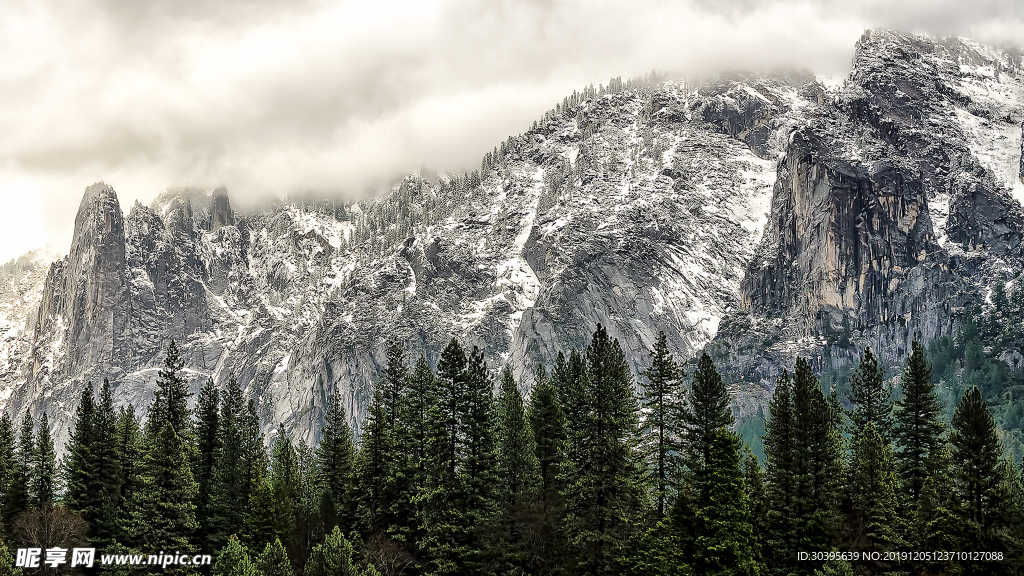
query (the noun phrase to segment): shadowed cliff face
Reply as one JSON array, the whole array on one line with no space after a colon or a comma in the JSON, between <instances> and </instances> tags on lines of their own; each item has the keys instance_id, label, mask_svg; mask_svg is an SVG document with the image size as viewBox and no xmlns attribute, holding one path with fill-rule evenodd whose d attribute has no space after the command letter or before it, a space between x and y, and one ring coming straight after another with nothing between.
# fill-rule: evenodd
<instances>
[{"instance_id":1,"label":"shadowed cliff face","mask_svg":"<svg viewBox=\"0 0 1024 576\"><path fill-rule=\"evenodd\" d=\"M784 156L780 159L771 210L761 244L748 266L742 285L743 310L727 318L712 348L739 378L753 378L769 389L775 376L799 354L808 355L819 367L848 365L867 344L880 353L885 363L902 359L915 335L926 342L954 331L964 310L982 301L992 282L1021 267L1024 212L1011 194L1015 178L1016 120L1024 114L1024 85L1017 70L999 75L1001 53L957 38L943 41L891 31L870 31L858 43L850 79L818 115L790 133Z\"/></svg>"}]
</instances>

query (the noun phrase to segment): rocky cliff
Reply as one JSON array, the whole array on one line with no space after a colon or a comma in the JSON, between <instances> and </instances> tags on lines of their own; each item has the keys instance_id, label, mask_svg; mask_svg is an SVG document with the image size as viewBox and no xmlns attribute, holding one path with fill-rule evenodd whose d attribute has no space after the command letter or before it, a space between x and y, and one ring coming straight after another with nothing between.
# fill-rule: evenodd
<instances>
[{"instance_id":1,"label":"rocky cliff","mask_svg":"<svg viewBox=\"0 0 1024 576\"><path fill-rule=\"evenodd\" d=\"M1 342L3 404L13 413L48 411L62 440L84 383L110 378L117 402L143 409L150 402L162 351L172 337L182 346L194 391L207 377L222 383L235 376L258 403L265 428L283 423L298 436L315 439L327 394L340 390L354 424L359 422L390 339L433 362L451 337L482 348L492 370L508 364L528 387L534 364L552 361L559 350L583 346L599 322L621 341L636 374L644 368L658 330L666 331L673 352L687 359L709 344L730 374L741 415L763 403L779 370L801 352L821 366L849 362L866 343L896 358L916 334L926 340L951 332L961 312L984 298L991 282L1021 274L1023 215L1015 190L1024 102L1024 83L1005 54L961 39L940 40L889 31L871 31L858 42L850 78L832 89L812 76L730 74L705 82L621 82L568 97L530 130L495 147L476 172L429 181L413 175L385 194L362 202L286 201L247 214L234 211L226 190L171 190L147 206L136 204L124 218L112 188L100 183L85 190L70 251L62 260L25 263L18 278L47 278L7 313L35 331Z\"/></svg>"}]
</instances>

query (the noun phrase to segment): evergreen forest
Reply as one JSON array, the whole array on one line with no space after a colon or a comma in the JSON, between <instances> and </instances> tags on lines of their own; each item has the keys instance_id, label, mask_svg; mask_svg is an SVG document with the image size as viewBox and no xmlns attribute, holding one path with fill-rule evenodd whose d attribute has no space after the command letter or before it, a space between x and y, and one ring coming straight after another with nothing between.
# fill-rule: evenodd
<instances>
[{"instance_id":1,"label":"evergreen forest","mask_svg":"<svg viewBox=\"0 0 1024 576\"><path fill-rule=\"evenodd\" d=\"M211 567L97 565L86 573L136 574L195 573L229 576L566 575L705 575L1018 574L1024 561L1024 485L1019 467L1004 445L1005 436L977 382L963 386L948 419L932 372L936 349L944 371L950 350L913 343L895 391L869 348L842 386L823 386L803 357L779 377L765 416L762 459L738 435L728 387L708 354L685 366L672 356L661 333L638 383L618 343L599 326L585 349L559 354L553 365L534 368L529 395L508 369L492 374L480 349L451 340L434 366L392 343L356 439L341 397L328 397L317 445L291 441L283 427L264 439L254 403L234 380L219 388L211 379L191 400L176 344L169 344L146 418L113 404L110 383L84 388L65 455L58 462L46 414L17 422L0 415L0 576L76 570L69 567L17 568L13 554L18 547L93 546L106 554L211 553Z\"/></svg>"}]
</instances>

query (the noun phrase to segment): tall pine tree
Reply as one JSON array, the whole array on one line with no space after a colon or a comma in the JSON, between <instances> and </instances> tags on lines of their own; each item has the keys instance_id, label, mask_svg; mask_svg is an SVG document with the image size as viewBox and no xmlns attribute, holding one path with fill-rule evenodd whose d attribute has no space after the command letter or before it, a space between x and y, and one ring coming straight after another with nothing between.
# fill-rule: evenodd
<instances>
[{"instance_id":1,"label":"tall pine tree","mask_svg":"<svg viewBox=\"0 0 1024 576\"><path fill-rule=\"evenodd\" d=\"M849 413L850 423L849 430L855 445L859 439L859 435L867 423L871 423L876 433L887 441L891 439L893 425L892 416L892 404L889 398L890 392L885 386L883 372L870 348L866 348L857 367L851 376L848 400L853 407Z\"/></svg>"},{"instance_id":2,"label":"tall pine tree","mask_svg":"<svg viewBox=\"0 0 1024 576\"><path fill-rule=\"evenodd\" d=\"M936 396L929 366L925 357L924 347L915 340L912 344L912 352L902 376L901 383L904 397L897 402L894 427L894 436L898 471L903 483L903 498L911 512L916 511L923 486L930 473L928 466L931 455L940 448L940 436L944 428L940 421L941 407Z\"/></svg>"},{"instance_id":3,"label":"tall pine tree","mask_svg":"<svg viewBox=\"0 0 1024 576\"><path fill-rule=\"evenodd\" d=\"M187 553L195 549L192 540L197 527L195 516L195 500L197 488L192 473L192 452L188 440L192 437L190 414L187 404L188 393L187 384L179 373L183 365L176 345L172 340L168 347L163 366L158 373L155 397L144 432L142 461L138 471L138 486L133 496L130 525L131 543L140 548L152 550L173 550Z\"/></svg>"},{"instance_id":4,"label":"tall pine tree","mask_svg":"<svg viewBox=\"0 0 1024 576\"><path fill-rule=\"evenodd\" d=\"M317 474L324 493L322 497L326 515L335 517L325 519L325 529L329 530L339 524L346 530L354 529L354 482L355 448L350 427L339 395L336 391L329 397L319 444L317 445L315 457Z\"/></svg>"},{"instance_id":5,"label":"tall pine tree","mask_svg":"<svg viewBox=\"0 0 1024 576\"><path fill-rule=\"evenodd\" d=\"M624 545L629 541L638 522L646 511L646 487L642 484L643 470L636 451L638 428L638 406L632 390L632 378L622 350L617 341L611 339L603 326L598 326L585 353L586 371L584 392L573 400L582 411L573 418L580 426L574 434L576 459L569 462L564 471L566 478L567 529L571 542L576 548L581 569L596 574L614 573L617 569L616 561Z\"/></svg>"},{"instance_id":6,"label":"tall pine tree","mask_svg":"<svg viewBox=\"0 0 1024 576\"><path fill-rule=\"evenodd\" d=\"M528 422L522 395L510 369L506 366L502 373L497 420L498 451L497 474L498 489L497 494L501 517L500 552L498 556L506 566L525 570L532 554L527 544L527 538L533 526L531 520L537 501L537 493L541 480L533 433Z\"/></svg>"},{"instance_id":7,"label":"tall pine tree","mask_svg":"<svg viewBox=\"0 0 1024 576\"><path fill-rule=\"evenodd\" d=\"M644 410L642 426L646 440L645 447L648 468L655 479L655 507L658 518L663 519L671 505L670 483L676 469L674 458L679 446L675 433L678 429L682 409L680 379L684 375L668 349L665 332L659 332L651 357L651 367L643 373L647 380L641 405Z\"/></svg>"},{"instance_id":8,"label":"tall pine tree","mask_svg":"<svg viewBox=\"0 0 1024 576\"><path fill-rule=\"evenodd\" d=\"M55 480L56 470L56 455L52 438L50 434L48 417L45 411L40 420L39 430L36 436L36 443L33 453L33 467L32 480L30 485L31 503L36 506L53 504L56 490Z\"/></svg>"},{"instance_id":9,"label":"tall pine tree","mask_svg":"<svg viewBox=\"0 0 1024 576\"><path fill-rule=\"evenodd\" d=\"M206 541L213 532L215 522L211 507L214 479L214 472L217 461L221 458L219 420L219 392L211 377L203 386L197 399L196 414L197 418L196 429L196 449L193 462L197 487L196 515L199 528L196 535L200 541Z\"/></svg>"}]
</instances>

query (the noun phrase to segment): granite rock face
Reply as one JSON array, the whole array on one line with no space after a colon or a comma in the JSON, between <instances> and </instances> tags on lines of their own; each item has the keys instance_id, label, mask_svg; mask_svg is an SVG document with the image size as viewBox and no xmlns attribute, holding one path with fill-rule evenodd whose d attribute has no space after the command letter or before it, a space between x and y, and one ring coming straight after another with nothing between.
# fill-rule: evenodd
<instances>
[{"instance_id":1,"label":"granite rock face","mask_svg":"<svg viewBox=\"0 0 1024 576\"><path fill-rule=\"evenodd\" d=\"M257 403L265 432L282 422L295 437L316 440L327 396L339 391L358 430L389 341L402 342L411 360L422 354L433 364L451 337L482 349L492 371L508 365L528 389L536 363L551 363L559 351L583 347L599 322L621 343L635 375L645 369L658 331L665 331L673 353L687 359L706 348L722 361L741 417L764 403L779 371L803 353L817 366L849 364L866 344L892 359L902 355L916 335L925 341L954 331L960 314L984 298L991 283L1021 274L1023 216L1016 190L1024 84L1005 54L961 39L939 40L891 31L870 31L859 41L849 79L834 88L809 75L725 75L712 81L621 84L566 99L527 132L499 144L476 173L428 181L415 175L375 198L358 202L288 200L245 213L234 211L226 190L173 190L122 215L113 189L101 183L86 189L68 256L55 260L35 256L0 269L0 311L10 331L0 342L0 405L14 413L47 411L62 442L83 385L109 377L118 403L144 410L152 399L156 372L169 339L179 342L194 393L208 377L223 385L234 376Z\"/></svg>"},{"instance_id":2,"label":"granite rock face","mask_svg":"<svg viewBox=\"0 0 1024 576\"><path fill-rule=\"evenodd\" d=\"M778 168L771 209L762 243L747 268L742 287L743 309L727 319L712 348L732 368L734 377L757 381L765 389L797 353L809 356L819 367L851 364L864 346L872 346L888 364L904 358L915 336L925 342L953 332L966 308L980 304L994 281L1013 279L1022 269L1021 233L1024 227L1020 198L1013 198L1016 120L1024 113L1024 89L1018 69L999 75L1007 55L962 39L939 40L891 31L870 31L858 42L850 77L834 98L817 109L817 115L792 132Z\"/></svg>"}]
</instances>

